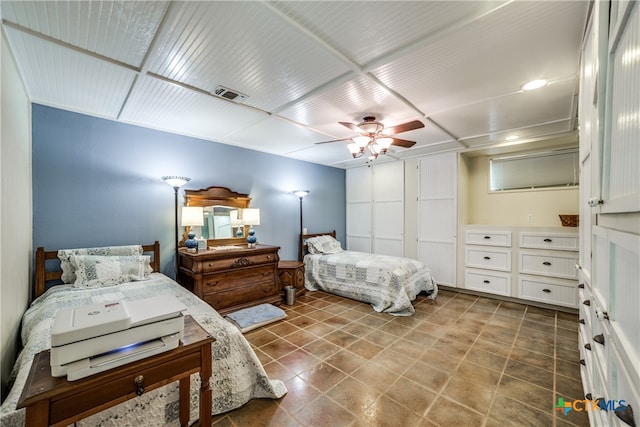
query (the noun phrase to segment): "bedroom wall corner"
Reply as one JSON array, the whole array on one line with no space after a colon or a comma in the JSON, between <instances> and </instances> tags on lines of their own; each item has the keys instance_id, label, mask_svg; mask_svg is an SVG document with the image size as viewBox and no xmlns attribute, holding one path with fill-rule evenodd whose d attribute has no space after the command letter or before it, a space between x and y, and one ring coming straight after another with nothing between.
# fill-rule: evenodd
<instances>
[{"instance_id":1,"label":"bedroom wall corner","mask_svg":"<svg viewBox=\"0 0 640 427\"><path fill-rule=\"evenodd\" d=\"M0 313L1 397L3 401L8 391L7 381L18 352L19 332L22 315L28 304L31 286L32 234L32 190L31 167L31 105L17 65L6 40L6 34L2 32L0 54L0 91L1 95L0 114L1 143L0 148L0 196L1 200L0 219Z\"/></svg>"}]
</instances>

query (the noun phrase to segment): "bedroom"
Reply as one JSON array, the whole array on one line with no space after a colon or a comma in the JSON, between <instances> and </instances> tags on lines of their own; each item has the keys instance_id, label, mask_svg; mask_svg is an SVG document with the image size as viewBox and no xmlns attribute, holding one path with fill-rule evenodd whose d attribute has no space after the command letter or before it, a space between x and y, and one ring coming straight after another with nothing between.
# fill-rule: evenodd
<instances>
[{"instance_id":1,"label":"bedroom","mask_svg":"<svg viewBox=\"0 0 640 427\"><path fill-rule=\"evenodd\" d=\"M298 228L298 200L288 192L302 187L311 191L303 205L305 222L310 230L337 230L340 241L347 240L344 170L205 141L200 139L130 125L40 104L30 97L16 64L5 58L13 58L3 32L3 89L2 250L2 354L4 379L14 353L20 317L27 303L33 250L37 245L54 246L80 245L108 240L112 243L162 240L164 271L171 275L173 197L171 189L159 180L161 175L176 174L189 176L193 179L188 188L196 189L219 185L250 194L254 204L262 209L262 225L255 227L260 242L281 245L281 259L295 259ZM329 121L351 120L356 121L357 117L345 117L335 114ZM336 150L349 157L343 146L337 145ZM7 146L7 141L15 141L16 146ZM392 125L406 120L399 117ZM15 265L22 265L21 269L9 269Z\"/></svg>"}]
</instances>

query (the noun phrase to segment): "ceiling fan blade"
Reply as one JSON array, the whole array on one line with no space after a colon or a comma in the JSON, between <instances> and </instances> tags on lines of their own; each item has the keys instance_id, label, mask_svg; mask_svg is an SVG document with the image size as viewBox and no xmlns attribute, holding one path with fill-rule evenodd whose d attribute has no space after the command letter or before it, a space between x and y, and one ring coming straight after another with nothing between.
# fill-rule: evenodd
<instances>
[{"instance_id":1,"label":"ceiling fan blade","mask_svg":"<svg viewBox=\"0 0 640 427\"><path fill-rule=\"evenodd\" d=\"M393 138L392 146L393 145L398 146L406 148L409 148L416 144L416 142L397 138Z\"/></svg>"},{"instance_id":2,"label":"ceiling fan blade","mask_svg":"<svg viewBox=\"0 0 640 427\"><path fill-rule=\"evenodd\" d=\"M358 126L350 122L339 122L339 124L340 124L354 131L354 132L361 133L362 131Z\"/></svg>"},{"instance_id":3,"label":"ceiling fan blade","mask_svg":"<svg viewBox=\"0 0 640 427\"><path fill-rule=\"evenodd\" d=\"M416 120L384 129L384 134L391 135L400 133L421 128L425 126L421 121Z\"/></svg>"},{"instance_id":4,"label":"ceiling fan blade","mask_svg":"<svg viewBox=\"0 0 640 427\"><path fill-rule=\"evenodd\" d=\"M333 140L317 142L314 144L321 144L337 142L342 141L347 141L353 139L350 137L346 138L338 139Z\"/></svg>"}]
</instances>

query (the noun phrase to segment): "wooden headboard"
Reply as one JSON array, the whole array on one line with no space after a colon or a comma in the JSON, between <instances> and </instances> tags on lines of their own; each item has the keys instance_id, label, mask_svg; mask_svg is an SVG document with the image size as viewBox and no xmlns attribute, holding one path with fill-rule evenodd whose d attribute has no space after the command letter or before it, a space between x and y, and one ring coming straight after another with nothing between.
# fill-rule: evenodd
<instances>
[{"instance_id":1,"label":"wooden headboard","mask_svg":"<svg viewBox=\"0 0 640 427\"><path fill-rule=\"evenodd\" d=\"M317 233L307 234L300 234L299 251L299 261L303 261L303 256L308 253L308 248L306 242L307 239L314 237L325 235L329 235L336 239L336 231L334 230L330 232Z\"/></svg>"},{"instance_id":2,"label":"wooden headboard","mask_svg":"<svg viewBox=\"0 0 640 427\"><path fill-rule=\"evenodd\" d=\"M57 254L58 250L51 250L47 251L42 247L38 247L36 251L35 286L33 300L44 293L49 285L50 286L61 283L62 272L58 264L54 270L46 271L47 260L57 260ZM156 272L160 271L160 245L158 240L152 244L146 245L142 245L143 252L147 253L152 252L151 263L152 270Z\"/></svg>"}]
</instances>

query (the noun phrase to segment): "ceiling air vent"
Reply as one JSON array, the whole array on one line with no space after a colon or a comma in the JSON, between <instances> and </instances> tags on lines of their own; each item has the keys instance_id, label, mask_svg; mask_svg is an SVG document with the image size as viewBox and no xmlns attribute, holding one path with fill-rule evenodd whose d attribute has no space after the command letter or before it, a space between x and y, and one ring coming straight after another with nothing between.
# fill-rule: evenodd
<instances>
[{"instance_id":1,"label":"ceiling air vent","mask_svg":"<svg viewBox=\"0 0 640 427\"><path fill-rule=\"evenodd\" d=\"M227 99L232 101L239 102L245 99L246 96L230 89L222 86L218 86L214 89L213 94L219 97Z\"/></svg>"}]
</instances>

